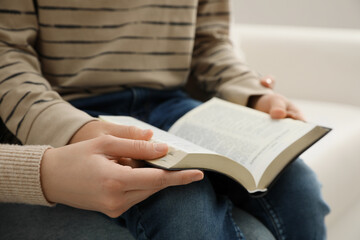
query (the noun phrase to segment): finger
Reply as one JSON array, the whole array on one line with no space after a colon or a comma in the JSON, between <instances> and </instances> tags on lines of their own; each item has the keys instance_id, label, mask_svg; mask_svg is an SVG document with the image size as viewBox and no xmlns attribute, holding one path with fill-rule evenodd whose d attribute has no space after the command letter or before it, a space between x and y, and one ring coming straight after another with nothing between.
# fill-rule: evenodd
<instances>
[{"instance_id":1,"label":"finger","mask_svg":"<svg viewBox=\"0 0 360 240\"><path fill-rule=\"evenodd\" d=\"M152 168L137 168L127 172L128 174L127 176L123 176L124 182L128 182L126 189L129 190L154 189L161 189L169 186L184 185L188 184L192 182L201 180L204 176L203 172L199 170L190 170L172 171L168 171L160 169Z\"/></svg>"},{"instance_id":2,"label":"finger","mask_svg":"<svg viewBox=\"0 0 360 240\"><path fill-rule=\"evenodd\" d=\"M97 139L99 145L97 149L98 153L103 154L110 156L123 157L145 160L158 158L165 155L168 150L168 146L164 143L154 143L146 141L141 140L137 140L118 138L113 136L107 135Z\"/></svg>"},{"instance_id":3,"label":"finger","mask_svg":"<svg viewBox=\"0 0 360 240\"><path fill-rule=\"evenodd\" d=\"M305 118L302 113L294 104L290 103L289 104L288 106L287 117L292 118L296 120L306 121L305 120Z\"/></svg>"},{"instance_id":4,"label":"finger","mask_svg":"<svg viewBox=\"0 0 360 240\"><path fill-rule=\"evenodd\" d=\"M274 119L281 119L286 117L287 115L287 104L286 100L281 97L277 96L275 97L273 97L271 101L271 105L269 111L270 116Z\"/></svg>"},{"instance_id":5,"label":"finger","mask_svg":"<svg viewBox=\"0 0 360 240\"><path fill-rule=\"evenodd\" d=\"M288 111L287 114L286 118L287 116L287 118L291 118L295 120L306 121L304 117L301 113L291 112L293 111Z\"/></svg>"},{"instance_id":6,"label":"finger","mask_svg":"<svg viewBox=\"0 0 360 240\"><path fill-rule=\"evenodd\" d=\"M260 80L261 84L265 87L272 89L274 88L275 84L275 79L271 76L264 76L266 77L262 77Z\"/></svg>"},{"instance_id":7,"label":"finger","mask_svg":"<svg viewBox=\"0 0 360 240\"><path fill-rule=\"evenodd\" d=\"M148 129L142 129L134 126L130 126L117 124L106 122L104 122L106 131L107 134L115 136L121 138L133 139L138 140L150 140L153 135L153 134L152 130Z\"/></svg>"}]
</instances>

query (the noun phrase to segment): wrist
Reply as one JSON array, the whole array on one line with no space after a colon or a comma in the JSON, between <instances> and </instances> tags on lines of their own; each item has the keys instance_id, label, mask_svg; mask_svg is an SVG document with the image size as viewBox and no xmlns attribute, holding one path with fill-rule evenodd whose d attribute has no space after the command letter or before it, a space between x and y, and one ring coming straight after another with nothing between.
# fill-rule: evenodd
<instances>
[{"instance_id":1,"label":"wrist","mask_svg":"<svg viewBox=\"0 0 360 240\"><path fill-rule=\"evenodd\" d=\"M54 161L56 161L55 153L56 149L52 148L46 149L42 157L40 168L40 178L42 190L43 194L47 201L51 203L55 203L56 202L52 195L52 191L56 190L55 186L51 186L52 178L52 174L54 167Z\"/></svg>"},{"instance_id":2,"label":"wrist","mask_svg":"<svg viewBox=\"0 0 360 240\"><path fill-rule=\"evenodd\" d=\"M101 121L97 120L93 120L93 121L88 122L85 124L75 132L68 143L69 144L70 144L86 140L94 138L101 135L102 130L101 132L102 126Z\"/></svg>"}]
</instances>

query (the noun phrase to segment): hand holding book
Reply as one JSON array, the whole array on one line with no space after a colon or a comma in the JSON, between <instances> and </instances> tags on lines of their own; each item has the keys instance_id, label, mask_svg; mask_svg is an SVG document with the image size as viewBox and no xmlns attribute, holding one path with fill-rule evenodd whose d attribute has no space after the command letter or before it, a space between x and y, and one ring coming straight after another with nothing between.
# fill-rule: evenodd
<instances>
[{"instance_id":1,"label":"hand holding book","mask_svg":"<svg viewBox=\"0 0 360 240\"><path fill-rule=\"evenodd\" d=\"M288 118L279 120L271 119L268 114L222 100L214 98L189 112L175 123L171 128L168 133L130 117L102 116L103 120L126 125L133 125L143 128L151 128L154 132L153 140L167 143L172 150L164 157L149 161L154 166L167 169L181 169L194 168L205 169L220 172L234 179L247 189L249 193L265 192L273 181L283 170L289 164L304 151L329 132L330 129Z\"/></svg>"},{"instance_id":2,"label":"hand holding book","mask_svg":"<svg viewBox=\"0 0 360 240\"><path fill-rule=\"evenodd\" d=\"M300 120L304 121L305 119L303 115L299 109L290 101L286 98L278 94L266 94L266 95L250 97L249 106L255 109L269 114L274 119L291 118L296 120Z\"/></svg>"}]
</instances>

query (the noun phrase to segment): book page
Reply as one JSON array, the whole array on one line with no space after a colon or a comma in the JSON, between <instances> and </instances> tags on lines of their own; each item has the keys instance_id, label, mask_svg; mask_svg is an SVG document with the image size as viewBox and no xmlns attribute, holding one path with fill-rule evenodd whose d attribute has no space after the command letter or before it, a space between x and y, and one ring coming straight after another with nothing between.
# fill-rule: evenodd
<instances>
[{"instance_id":1,"label":"book page","mask_svg":"<svg viewBox=\"0 0 360 240\"><path fill-rule=\"evenodd\" d=\"M224 155L246 167L253 175L257 183L260 179L267 166L287 147L316 126L314 125L291 119L276 120L272 120L269 115L261 112L215 98L193 110L177 121L169 131L175 135L188 140L205 148L210 149L220 154Z\"/></svg>"},{"instance_id":2,"label":"book page","mask_svg":"<svg viewBox=\"0 0 360 240\"><path fill-rule=\"evenodd\" d=\"M150 129L154 132L152 139L153 141L166 143L173 149L179 150L188 153L203 153L216 154L215 152L211 151L200 146L198 146L184 139L178 137L165 131L164 131L144 122L138 120L134 118L125 116L100 116L99 118L106 121L118 124L133 126L136 126L143 129Z\"/></svg>"}]
</instances>

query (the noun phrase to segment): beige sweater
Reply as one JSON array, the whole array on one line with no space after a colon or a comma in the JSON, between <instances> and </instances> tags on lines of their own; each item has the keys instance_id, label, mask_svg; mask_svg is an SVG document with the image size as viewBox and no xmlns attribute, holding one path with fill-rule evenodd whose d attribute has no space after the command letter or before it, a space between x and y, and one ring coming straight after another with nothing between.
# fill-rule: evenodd
<instances>
[{"instance_id":1,"label":"beige sweater","mask_svg":"<svg viewBox=\"0 0 360 240\"><path fill-rule=\"evenodd\" d=\"M76 131L93 118L74 108L64 100L96 95L107 92L120 90L125 87L138 86L160 89L183 87L190 77L196 80L203 90L216 93L219 97L245 105L249 96L265 94L269 91L260 85L257 75L235 57L228 35L229 27L229 4L227 0L118 0L77 1L71 0L1 0L0 9L0 116L10 130L25 144L48 144L55 147L65 145Z\"/></svg>"},{"instance_id":2,"label":"beige sweater","mask_svg":"<svg viewBox=\"0 0 360 240\"><path fill-rule=\"evenodd\" d=\"M42 156L44 152L50 146L27 146L5 145L0 145L0 202L8 202L19 203L36 204L48 206L52 206L45 198L41 188L40 171L40 165Z\"/></svg>"}]
</instances>

